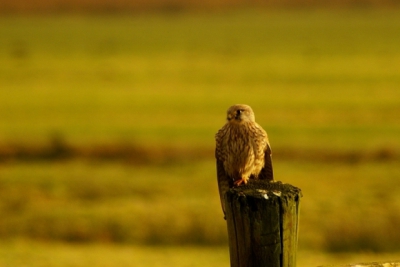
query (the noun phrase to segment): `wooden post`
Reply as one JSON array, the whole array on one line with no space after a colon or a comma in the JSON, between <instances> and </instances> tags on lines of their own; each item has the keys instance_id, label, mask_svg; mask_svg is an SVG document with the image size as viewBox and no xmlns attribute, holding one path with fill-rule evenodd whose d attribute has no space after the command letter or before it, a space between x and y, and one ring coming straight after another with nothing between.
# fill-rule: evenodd
<instances>
[{"instance_id":1,"label":"wooden post","mask_svg":"<svg viewBox=\"0 0 400 267\"><path fill-rule=\"evenodd\" d=\"M225 196L226 216L229 240L231 267L296 267L296 255L298 235L299 202L301 195L301 190L293 186L279 182L268 182L264 180L251 180L248 184L230 189Z\"/></svg>"}]
</instances>

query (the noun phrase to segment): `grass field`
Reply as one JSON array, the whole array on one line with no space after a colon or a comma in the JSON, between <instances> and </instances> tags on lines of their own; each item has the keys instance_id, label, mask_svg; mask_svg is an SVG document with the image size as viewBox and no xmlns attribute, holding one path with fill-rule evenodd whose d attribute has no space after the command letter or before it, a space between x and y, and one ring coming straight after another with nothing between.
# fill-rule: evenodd
<instances>
[{"instance_id":1,"label":"grass field","mask_svg":"<svg viewBox=\"0 0 400 267\"><path fill-rule=\"evenodd\" d=\"M0 72L0 110L2 117L0 140L7 142L46 142L53 133L59 133L69 141L75 143L123 141L165 144L165 143L213 146L213 135L224 122L225 109L233 103L247 103L253 106L259 123L267 128L275 147L313 147L335 149L366 149L384 146L398 148L400 98L398 88L400 81L399 75L400 39L398 32L400 25L397 11L366 11L319 12L247 12L239 13L166 16L159 15L124 17L107 16L103 17L1 17Z\"/></svg>"},{"instance_id":2,"label":"grass field","mask_svg":"<svg viewBox=\"0 0 400 267\"><path fill-rule=\"evenodd\" d=\"M219 266L228 264L226 229L218 201L213 155L214 135L224 122L226 108L235 103L248 103L255 111L257 121L268 131L273 148L276 179L301 187L304 195L301 208L299 266L357 262L394 257L399 249L400 200L399 196L400 122L400 10L342 10L262 11L248 10L219 13L118 16L4 16L0 18L0 182L0 266L20 265L83 266L158 266L168 260L176 266L198 266L206 261ZM43 156L48 148L56 150L70 149L66 158ZM132 153L147 159L143 162L132 160ZM377 255L368 252L394 253Z\"/></svg>"},{"instance_id":3,"label":"grass field","mask_svg":"<svg viewBox=\"0 0 400 267\"><path fill-rule=\"evenodd\" d=\"M186 244L209 245L226 245L226 227L221 212L215 180L214 161L209 160L188 164L177 163L168 165L132 166L121 163L106 163L77 161L56 163L18 163L4 166L0 169L1 185L1 210L4 215L0 223L0 236L4 239L11 239L15 237L43 240L60 240L68 242L107 242L155 245L173 245ZM398 162L372 162L352 164L334 163L318 163L298 161L276 161L274 165L277 179L298 186L303 190L304 198L302 202L301 217L300 248L324 249L330 251L391 251L399 249L397 227L400 222L399 174ZM368 224L363 224L364 219L368 218Z\"/></svg>"},{"instance_id":4,"label":"grass field","mask_svg":"<svg viewBox=\"0 0 400 267\"><path fill-rule=\"evenodd\" d=\"M229 256L227 247L200 247L194 246L184 247L180 246L158 247L142 247L122 245L94 244L86 244L72 245L61 243L42 243L22 241L15 241L11 243L0 243L0 266L52 266L56 267L71 266L79 267L88 266L110 267L115 266L127 267L142 266L155 267L190 266L194 267L201 266L229 266ZM342 264L391 260L398 259L400 255L393 253L377 254L364 252L355 254L346 253L336 254L327 254L316 251L299 251L297 266L302 267L327 265L328 264Z\"/></svg>"}]
</instances>

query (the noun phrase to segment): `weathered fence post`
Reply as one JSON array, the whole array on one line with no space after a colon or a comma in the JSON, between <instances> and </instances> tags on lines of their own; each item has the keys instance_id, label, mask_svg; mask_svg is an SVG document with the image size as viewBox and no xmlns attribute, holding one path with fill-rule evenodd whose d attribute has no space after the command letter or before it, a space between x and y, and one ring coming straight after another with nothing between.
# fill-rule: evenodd
<instances>
[{"instance_id":1,"label":"weathered fence post","mask_svg":"<svg viewBox=\"0 0 400 267\"><path fill-rule=\"evenodd\" d=\"M279 182L275 182L271 183L263 180L253 180L246 185L233 188L228 191L225 196L226 216L229 240L231 267L296 267L296 255L298 235L299 215L299 203L301 195L301 190L293 186Z\"/></svg>"}]
</instances>

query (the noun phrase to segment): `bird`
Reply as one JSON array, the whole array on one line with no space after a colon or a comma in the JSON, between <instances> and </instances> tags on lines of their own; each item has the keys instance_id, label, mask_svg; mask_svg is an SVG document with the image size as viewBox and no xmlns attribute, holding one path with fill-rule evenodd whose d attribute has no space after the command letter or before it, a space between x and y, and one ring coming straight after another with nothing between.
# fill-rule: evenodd
<instances>
[{"instance_id":1,"label":"bird","mask_svg":"<svg viewBox=\"0 0 400 267\"><path fill-rule=\"evenodd\" d=\"M225 207L224 195L230 188L246 184L251 179L264 179L273 182L272 152L267 133L260 125L255 122L255 116L253 110L249 105L241 104L237 104L230 107L227 111L227 120L225 125L216 133L215 138L216 143L215 152L218 186L221 204L224 215L226 210Z\"/></svg>"}]
</instances>

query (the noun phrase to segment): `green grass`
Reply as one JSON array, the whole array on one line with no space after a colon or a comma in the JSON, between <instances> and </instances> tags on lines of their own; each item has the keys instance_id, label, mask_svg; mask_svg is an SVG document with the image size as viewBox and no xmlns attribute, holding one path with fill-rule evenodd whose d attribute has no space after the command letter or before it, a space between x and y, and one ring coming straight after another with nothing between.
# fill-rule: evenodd
<instances>
[{"instance_id":1,"label":"green grass","mask_svg":"<svg viewBox=\"0 0 400 267\"><path fill-rule=\"evenodd\" d=\"M359 161L306 156L315 151L320 157L348 152L399 154L400 118L400 18L398 10L287 11L261 12L247 11L226 13L134 16L65 16L0 17L0 152L7 154L17 146L37 147L57 135L75 148L106 144L137 144L154 151L153 162L147 165L130 165L117 161L96 161L82 158L65 161L8 161L0 166L0 234L5 246L17 238L35 240L17 244L1 257L0 265L18 261L20 253L28 252L26 261L42 262L31 249L37 241L66 243L54 247L54 258L42 256L45 263L64 253L66 258L82 255L67 243L102 243L82 245L82 250L95 255L114 251L126 265L131 246L145 255L140 245L200 246L224 247L204 251L214 262L227 264L226 252L227 238L217 193L214 162L211 155L197 158L189 154L186 160L156 161L166 149L193 153L199 147L199 154L213 150L215 132L224 124L226 108L235 103L248 103L255 109L257 121L268 131L274 152L275 178L302 188L304 195L301 206L300 248L318 251L391 251L399 249L397 229L400 205L398 157L377 157ZM160 261L142 265L156 266L168 256L179 258L188 251L154 247L160 254ZM187 254L189 264L201 249L197 248ZM278 157L287 151L295 153L297 157ZM39 248L45 250L49 245L40 243ZM66 260L65 265L80 265ZM122 244L119 248L112 247L111 243Z\"/></svg>"},{"instance_id":2,"label":"green grass","mask_svg":"<svg viewBox=\"0 0 400 267\"><path fill-rule=\"evenodd\" d=\"M0 220L0 235L2 239L12 239L16 237L40 240L74 242L110 242L126 244L169 245L195 244L200 245L227 245L226 226L221 212L216 183L214 162L207 160L194 163L179 163L164 165L134 166L118 163L102 163L77 161L58 163L21 163L1 166L0 175L0 193L2 220ZM300 238L300 247L307 249L322 249L330 251L391 251L399 249L397 227L400 222L400 217L397 212L400 208L399 175L398 162L370 162L355 164L309 162L299 161L274 161L276 179L301 187L304 195L301 205Z\"/></svg>"},{"instance_id":3,"label":"green grass","mask_svg":"<svg viewBox=\"0 0 400 267\"><path fill-rule=\"evenodd\" d=\"M227 247L199 247L193 246L153 247L144 247L120 245L98 244L88 244L72 245L60 243L52 243L34 242L19 240L9 242L0 242L0 266L52 266L56 267L73 266L77 267L92 266L106 267L111 266L131 267L138 266L158 267L181 266L209 266L213 267L225 266L229 266L229 256ZM298 261L297 266L301 267L368 262L381 261L389 261L399 258L399 253L385 254L361 253L351 254L347 253L337 254L328 254L315 251L308 251L300 250L298 253Z\"/></svg>"},{"instance_id":4,"label":"green grass","mask_svg":"<svg viewBox=\"0 0 400 267\"><path fill-rule=\"evenodd\" d=\"M247 11L230 13L133 16L120 16L4 17L0 19L2 41L0 45L0 111L2 115L0 127L0 142L45 142L55 131L71 142L79 144L83 143L128 140L147 144L162 143L213 146L213 135L223 123L226 109L233 103L248 103L255 109L257 121L268 130L274 147L320 147L330 149L360 149L380 147L399 147L398 136L400 132L398 117L400 110L399 74L400 64L399 11L285 11L265 12Z\"/></svg>"},{"instance_id":5,"label":"green grass","mask_svg":"<svg viewBox=\"0 0 400 267\"><path fill-rule=\"evenodd\" d=\"M187 247L152 247L120 246L99 244L81 245L72 245L57 243L44 243L20 241L14 241L0 244L0 266L53 266L57 267L68 266L97 266L101 267L112 266L120 266L124 267L133 266L147 266L151 267L164 266L214 266L229 265L229 260L228 251L226 247L197 247L193 246Z\"/></svg>"},{"instance_id":6,"label":"green grass","mask_svg":"<svg viewBox=\"0 0 400 267\"><path fill-rule=\"evenodd\" d=\"M201 244L220 244L226 242L226 235L213 175L214 171L208 163L198 163L193 166L187 165L144 167L131 167L116 163L90 164L78 162L54 164L26 164L7 167L1 171L2 199L2 209L4 216L1 233L2 237L25 236L33 238L72 241L94 241L163 244L196 243Z\"/></svg>"}]
</instances>

